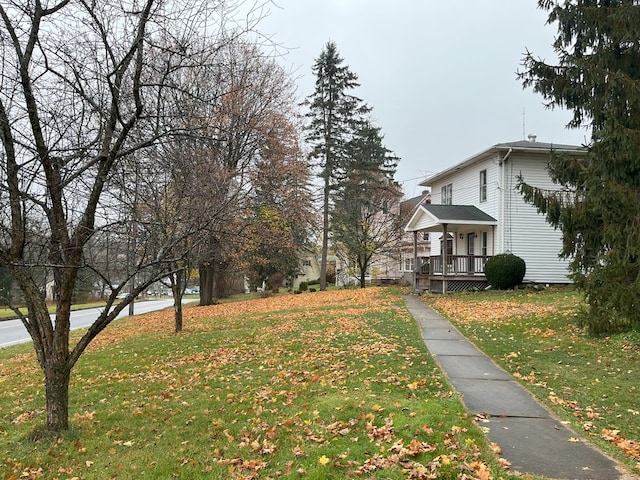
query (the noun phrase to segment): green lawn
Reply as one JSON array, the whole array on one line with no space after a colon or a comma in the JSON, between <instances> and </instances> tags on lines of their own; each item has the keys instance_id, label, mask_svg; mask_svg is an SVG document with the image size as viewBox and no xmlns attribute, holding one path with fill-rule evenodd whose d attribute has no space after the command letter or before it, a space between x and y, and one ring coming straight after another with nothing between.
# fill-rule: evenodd
<instances>
[{"instance_id":1,"label":"green lawn","mask_svg":"<svg viewBox=\"0 0 640 480\"><path fill-rule=\"evenodd\" d=\"M536 293L529 291L488 292L442 296L425 296L426 301L446 315L471 340L495 361L522 382L529 390L576 430L582 433L602 448L640 473L640 332L633 332L597 337L589 336L579 324L579 311L584 306L581 295L571 289L553 289Z\"/></svg>"},{"instance_id":2,"label":"green lawn","mask_svg":"<svg viewBox=\"0 0 640 480\"><path fill-rule=\"evenodd\" d=\"M245 479L292 478L323 479L348 478L402 479L407 478L510 478L425 348L418 327L392 289L367 289L285 295L220 304L212 307L185 307L185 333L172 335L172 312L159 312L116 322L102 334L74 369L71 391L71 429L60 440L38 433L44 421L42 377L28 346L20 345L0 351L0 478L102 479L213 478Z\"/></svg>"}]
</instances>

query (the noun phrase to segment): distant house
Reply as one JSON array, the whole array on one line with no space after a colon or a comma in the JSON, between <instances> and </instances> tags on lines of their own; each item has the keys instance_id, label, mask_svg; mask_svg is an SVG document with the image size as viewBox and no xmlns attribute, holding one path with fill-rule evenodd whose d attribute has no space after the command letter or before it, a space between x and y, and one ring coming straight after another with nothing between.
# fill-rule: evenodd
<instances>
[{"instance_id":1,"label":"distant house","mask_svg":"<svg viewBox=\"0 0 640 480\"><path fill-rule=\"evenodd\" d=\"M431 254L431 246L430 235L428 231L417 232L405 231L400 244L400 260L398 266L402 283L410 285L413 284L416 269L427 262ZM401 210L401 215L408 220L412 217L421 206L425 206L431 204L431 195L428 190L424 190L421 195L403 201L400 206Z\"/></svg>"},{"instance_id":2,"label":"distant house","mask_svg":"<svg viewBox=\"0 0 640 480\"><path fill-rule=\"evenodd\" d=\"M398 224L400 229L405 224L420 205L428 203L430 198L429 190L424 190L421 195L403 201L397 200L384 211L380 213L381 217L385 215L394 216L393 221L384 221L380 224L386 224L393 229L393 240L373 255L366 273L366 282L379 285L390 284L412 284L414 268L413 239L412 234L398 235ZM349 263L348 259L338 256L337 263L337 269L336 286L359 285L359 279L357 267ZM418 239L417 250L420 256L429 255L429 235L426 233Z\"/></svg>"},{"instance_id":3,"label":"distant house","mask_svg":"<svg viewBox=\"0 0 640 480\"><path fill-rule=\"evenodd\" d=\"M552 151L560 154L583 156L587 151L582 147L537 142L534 135L529 140L497 144L427 179L420 184L431 188L431 204L421 205L412 216L404 230L418 236L428 231L431 235L430 256L419 260L418 252L414 252L415 264L413 283L415 288L441 292L487 287L484 268L487 259L496 254L510 252L524 259L526 263L525 282L548 284L569 283L567 261L557 258L561 248L561 234L550 226L534 207L526 203L517 189L518 176L521 175L528 184L545 189L560 190L559 186L552 182L546 168Z\"/></svg>"},{"instance_id":4,"label":"distant house","mask_svg":"<svg viewBox=\"0 0 640 480\"><path fill-rule=\"evenodd\" d=\"M303 249L300 254L298 276L294 279L293 288L294 290L298 289L301 282L309 283L310 282L317 281L320 277L320 260L318 254L311 249Z\"/></svg>"}]
</instances>

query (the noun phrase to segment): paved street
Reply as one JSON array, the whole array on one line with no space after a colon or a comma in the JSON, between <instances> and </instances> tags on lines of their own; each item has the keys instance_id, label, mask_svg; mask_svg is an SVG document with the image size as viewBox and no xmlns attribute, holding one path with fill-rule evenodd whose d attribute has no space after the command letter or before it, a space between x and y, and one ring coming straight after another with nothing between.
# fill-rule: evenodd
<instances>
[{"instance_id":1,"label":"paved street","mask_svg":"<svg viewBox=\"0 0 640 480\"><path fill-rule=\"evenodd\" d=\"M20 320L9 320L0 322L0 348L20 343L26 342L31 340L24 326ZM86 327L93 323L102 310L101 308L91 308L93 309L79 310L71 313L71 321L72 329L76 329ZM135 315L153 311L163 309L173 305L173 299L161 300L144 301L135 303ZM128 317L128 308L125 308L117 318Z\"/></svg>"}]
</instances>

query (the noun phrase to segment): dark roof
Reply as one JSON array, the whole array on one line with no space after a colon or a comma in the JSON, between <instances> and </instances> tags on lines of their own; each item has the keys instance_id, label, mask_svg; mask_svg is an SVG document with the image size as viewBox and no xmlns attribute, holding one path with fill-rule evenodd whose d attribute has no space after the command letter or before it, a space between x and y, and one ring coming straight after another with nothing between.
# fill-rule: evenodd
<instances>
[{"instance_id":1,"label":"dark roof","mask_svg":"<svg viewBox=\"0 0 640 480\"><path fill-rule=\"evenodd\" d=\"M425 210L438 219L440 223L458 223L497 222L496 219L474 206L462 205L439 205L430 204L422 206Z\"/></svg>"},{"instance_id":2,"label":"dark roof","mask_svg":"<svg viewBox=\"0 0 640 480\"><path fill-rule=\"evenodd\" d=\"M418 207L423 204L426 204L430 202L430 192L426 191L421 194L421 195L405 200L400 203L400 211L402 216L408 216L415 212Z\"/></svg>"},{"instance_id":3,"label":"dark roof","mask_svg":"<svg viewBox=\"0 0 640 480\"><path fill-rule=\"evenodd\" d=\"M416 207L420 204L424 197L424 195L414 197L401 202L402 206L412 207Z\"/></svg>"},{"instance_id":4,"label":"dark roof","mask_svg":"<svg viewBox=\"0 0 640 480\"><path fill-rule=\"evenodd\" d=\"M401 206L404 208L408 207L410 208L414 208L421 204L426 198L430 196L430 194L427 190L425 193L424 191L421 195L411 198L410 198L401 202Z\"/></svg>"}]
</instances>

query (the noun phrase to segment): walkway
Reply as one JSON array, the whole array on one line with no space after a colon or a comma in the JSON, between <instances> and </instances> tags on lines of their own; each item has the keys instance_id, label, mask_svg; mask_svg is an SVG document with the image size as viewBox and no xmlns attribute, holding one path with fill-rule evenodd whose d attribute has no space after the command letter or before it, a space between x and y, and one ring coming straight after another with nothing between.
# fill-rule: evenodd
<instances>
[{"instance_id":1,"label":"walkway","mask_svg":"<svg viewBox=\"0 0 640 480\"><path fill-rule=\"evenodd\" d=\"M487 415L487 421L480 426L488 428L488 437L503 449L501 456L510 462L512 472L528 473L549 478L573 480L618 480L636 478L617 469L617 464L564 425L539 403L509 375L497 366L454 328L451 324L416 296L405 296L406 306L421 327L424 341L429 350L446 374L451 384L462 396L467 409L474 415ZM580 438L579 442L569 441L574 438Z\"/></svg>"}]
</instances>

